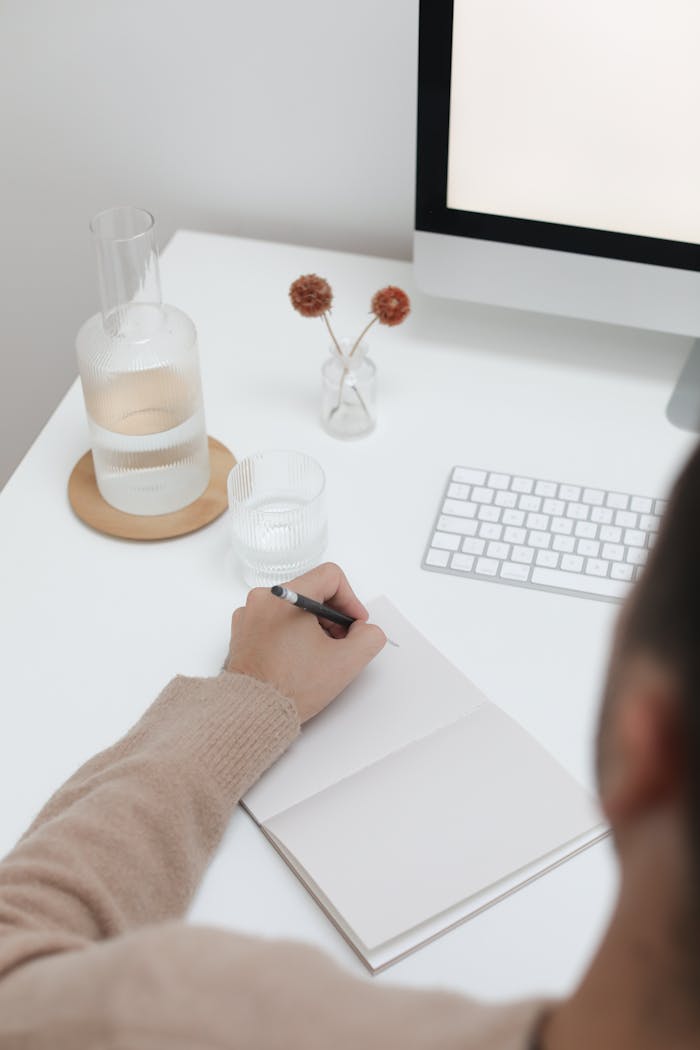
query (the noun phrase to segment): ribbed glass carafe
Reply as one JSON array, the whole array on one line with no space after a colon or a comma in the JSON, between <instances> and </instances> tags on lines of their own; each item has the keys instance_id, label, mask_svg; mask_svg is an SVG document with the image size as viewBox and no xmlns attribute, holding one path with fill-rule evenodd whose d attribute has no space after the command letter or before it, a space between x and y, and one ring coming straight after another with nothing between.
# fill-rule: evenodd
<instances>
[{"instance_id":1,"label":"ribbed glass carafe","mask_svg":"<svg viewBox=\"0 0 700 1050\"><path fill-rule=\"evenodd\" d=\"M84 323L77 336L77 358L90 431L97 484L103 498L115 508L136 515L155 515L173 512L195 501L207 488L210 470L195 325L183 311L162 303L154 218L149 212L129 207L116 207L100 213L90 223L95 245L102 310Z\"/></svg>"}]
</instances>

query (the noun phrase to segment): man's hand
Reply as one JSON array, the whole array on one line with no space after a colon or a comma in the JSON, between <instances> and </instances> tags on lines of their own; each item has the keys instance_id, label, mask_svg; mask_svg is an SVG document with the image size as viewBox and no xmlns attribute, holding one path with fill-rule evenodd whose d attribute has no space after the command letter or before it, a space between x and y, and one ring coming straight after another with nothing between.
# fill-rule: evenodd
<instances>
[{"instance_id":1,"label":"man's hand","mask_svg":"<svg viewBox=\"0 0 700 1050\"><path fill-rule=\"evenodd\" d=\"M272 595L268 589L256 588L250 591L244 608L237 609L232 616L230 649L225 667L227 671L242 673L269 683L295 703L302 724L326 707L382 649L387 639L379 627L367 624L368 612L355 595L341 569L332 563L326 563L287 584L291 589L326 604L358 620L347 632L333 623L322 626L314 615L294 607Z\"/></svg>"}]
</instances>

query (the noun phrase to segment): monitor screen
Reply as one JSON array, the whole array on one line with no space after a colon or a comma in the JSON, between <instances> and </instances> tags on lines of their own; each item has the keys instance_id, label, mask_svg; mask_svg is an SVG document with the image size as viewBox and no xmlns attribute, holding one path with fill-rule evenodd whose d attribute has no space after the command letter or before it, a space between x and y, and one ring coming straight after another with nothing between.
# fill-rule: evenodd
<instances>
[{"instance_id":1,"label":"monitor screen","mask_svg":"<svg viewBox=\"0 0 700 1050\"><path fill-rule=\"evenodd\" d=\"M700 4L695 0L501 0L434 0L421 4L421 32L417 228L691 270L700 270L700 64L696 56L700 33Z\"/></svg>"}]
</instances>

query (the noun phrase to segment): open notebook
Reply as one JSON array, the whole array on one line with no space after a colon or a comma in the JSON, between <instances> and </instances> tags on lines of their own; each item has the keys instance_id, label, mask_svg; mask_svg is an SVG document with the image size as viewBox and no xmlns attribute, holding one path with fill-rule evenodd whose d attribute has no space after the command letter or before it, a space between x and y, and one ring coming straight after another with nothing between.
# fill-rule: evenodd
<instances>
[{"instance_id":1,"label":"open notebook","mask_svg":"<svg viewBox=\"0 0 700 1050\"><path fill-rule=\"evenodd\" d=\"M476 687L407 622L385 597L370 604L370 615L400 647L388 646L342 695L304 728L300 738L245 796L244 806L370 970L375 973L601 838L607 832L593 800L529 734L484 697Z\"/></svg>"}]
</instances>

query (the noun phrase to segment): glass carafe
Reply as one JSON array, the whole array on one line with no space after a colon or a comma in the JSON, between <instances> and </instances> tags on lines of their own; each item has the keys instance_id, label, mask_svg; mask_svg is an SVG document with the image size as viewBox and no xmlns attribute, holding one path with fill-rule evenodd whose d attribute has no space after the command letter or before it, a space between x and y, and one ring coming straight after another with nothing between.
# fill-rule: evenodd
<instances>
[{"instance_id":1,"label":"glass carafe","mask_svg":"<svg viewBox=\"0 0 700 1050\"><path fill-rule=\"evenodd\" d=\"M98 213L90 224L96 250L102 311L86 321L77 335L77 358L89 425L97 485L104 500L115 508L134 515L155 515L173 512L195 501L208 486L210 469L195 325L183 311L162 302L154 218L145 210L121 206Z\"/></svg>"}]
</instances>

